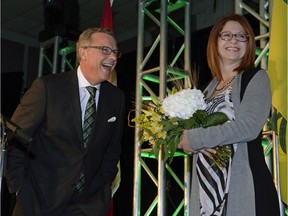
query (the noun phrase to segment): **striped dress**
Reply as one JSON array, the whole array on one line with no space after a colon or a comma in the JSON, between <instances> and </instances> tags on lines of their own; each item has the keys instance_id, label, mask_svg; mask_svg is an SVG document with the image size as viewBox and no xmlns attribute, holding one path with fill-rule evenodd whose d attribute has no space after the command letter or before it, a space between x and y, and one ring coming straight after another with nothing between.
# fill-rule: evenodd
<instances>
[{"instance_id":1,"label":"striped dress","mask_svg":"<svg viewBox=\"0 0 288 216\"><path fill-rule=\"evenodd\" d=\"M231 171L231 167L233 156L237 148L237 144L231 144L226 146L232 151L231 157L229 161L223 169L222 169L215 165L213 161L206 155L200 152L198 153L199 155L197 162L196 168L199 186L200 212L201 216L225 216L226 214L227 199L228 195L230 179ZM231 86L221 92L213 98L207 100L207 106L206 111L209 113L217 112L221 112L225 113L229 117L229 121L233 121L235 118L232 100L231 99L232 86Z\"/></svg>"}]
</instances>

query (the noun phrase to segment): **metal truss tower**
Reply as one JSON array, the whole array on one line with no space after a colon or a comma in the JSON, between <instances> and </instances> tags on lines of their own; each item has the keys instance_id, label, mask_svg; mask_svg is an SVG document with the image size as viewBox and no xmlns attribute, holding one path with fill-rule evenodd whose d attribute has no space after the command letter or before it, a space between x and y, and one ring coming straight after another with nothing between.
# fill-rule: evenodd
<instances>
[{"instance_id":1,"label":"metal truss tower","mask_svg":"<svg viewBox=\"0 0 288 216\"><path fill-rule=\"evenodd\" d=\"M136 96L136 111L141 110L142 100L149 100L150 95L163 100L167 93L167 84L176 79L184 79L184 83L187 76L187 72L191 71L191 67L190 35L190 0L177 0L174 4L166 0L139 0L138 17L138 31L137 54ZM191 181L190 166L190 156L177 151L175 155L183 158L184 170L184 175L180 179L170 166L163 161L161 148L158 158L158 172L156 177L143 158L157 160L149 154L150 149L143 149L139 142L139 138L136 134L135 140L134 185L133 204L133 215L149 215L154 211L157 205L157 215L162 216L166 215L166 172L168 171L183 191L183 199L178 205L173 215L179 215L180 210L184 208L185 214L189 214L189 208L187 207L189 202L189 182ZM143 210L145 214L141 213L141 175L143 169L146 172L157 188L157 195L147 210ZM169 65L168 62L168 27L174 29L184 36L184 40L182 45L176 53ZM150 18L159 29L158 35L152 45L148 52L144 54L144 50L145 40L144 36L145 32L144 30L145 18ZM184 29L181 28L170 16L175 10L182 10L185 17ZM160 65L152 68L148 68L147 63L159 49L159 59ZM181 55L184 56L184 63L180 62L183 68L176 67ZM154 84L158 85L157 89L150 87ZM135 134L140 133L136 127ZM136 116L139 116L140 112L136 112Z\"/></svg>"},{"instance_id":2,"label":"metal truss tower","mask_svg":"<svg viewBox=\"0 0 288 216\"><path fill-rule=\"evenodd\" d=\"M57 73L66 71L67 69L71 70L76 67L78 63L77 63L75 51L76 51L75 46L76 42L75 41L59 35L55 35L48 39L45 39L45 41L40 41L39 58L38 73L38 77L48 74L55 74ZM60 64L59 66L59 62L60 60Z\"/></svg>"}]
</instances>

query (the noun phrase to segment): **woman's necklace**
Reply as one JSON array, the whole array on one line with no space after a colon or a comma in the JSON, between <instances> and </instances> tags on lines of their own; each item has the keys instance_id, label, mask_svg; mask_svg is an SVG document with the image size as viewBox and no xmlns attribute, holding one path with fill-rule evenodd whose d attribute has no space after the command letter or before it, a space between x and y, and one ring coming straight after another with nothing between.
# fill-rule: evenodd
<instances>
[{"instance_id":1,"label":"woman's necklace","mask_svg":"<svg viewBox=\"0 0 288 216\"><path fill-rule=\"evenodd\" d=\"M236 76L233 76L233 78L225 84L222 88L218 89L216 89L215 87L214 92L220 92L224 90L225 88L226 90L226 87L230 85L234 80Z\"/></svg>"}]
</instances>

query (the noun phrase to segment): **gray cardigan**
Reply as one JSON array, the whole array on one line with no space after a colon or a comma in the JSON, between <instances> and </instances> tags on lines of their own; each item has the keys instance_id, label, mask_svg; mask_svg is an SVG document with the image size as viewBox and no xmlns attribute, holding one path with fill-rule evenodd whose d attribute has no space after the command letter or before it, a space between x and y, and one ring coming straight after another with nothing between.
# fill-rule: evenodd
<instances>
[{"instance_id":1,"label":"gray cardigan","mask_svg":"<svg viewBox=\"0 0 288 216\"><path fill-rule=\"evenodd\" d=\"M218 145L223 145L235 143L239 143L233 159L229 192L228 197L227 216L242 216L244 215L255 216L255 199L253 179L248 157L247 142L256 138L262 129L268 117L271 106L271 91L269 78L265 70L261 70L249 81L241 103L240 102L240 92L242 73L236 76L232 91L232 99L235 112L235 121L230 122L225 124L204 129L204 128L193 129L189 131L188 136L191 147L196 150L204 148L212 148ZM196 153L193 157L192 186L190 203L190 216L199 216L199 191L195 164L198 157ZM215 77L212 82L207 86L208 93L207 97L209 97L218 83Z\"/></svg>"}]
</instances>

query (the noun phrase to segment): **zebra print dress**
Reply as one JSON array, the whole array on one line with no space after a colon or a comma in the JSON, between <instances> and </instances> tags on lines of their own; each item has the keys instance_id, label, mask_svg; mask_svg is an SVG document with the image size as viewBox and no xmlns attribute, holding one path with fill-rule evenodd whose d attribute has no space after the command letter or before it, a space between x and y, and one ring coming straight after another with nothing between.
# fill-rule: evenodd
<instances>
[{"instance_id":1,"label":"zebra print dress","mask_svg":"<svg viewBox=\"0 0 288 216\"><path fill-rule=\"evenodd\" d=\"M231 171L231 167L233 156L237 148L237 144L231 144L226 146L230 148L232 153L229 161L224 168L221 169L217 166L214 163L208 156L200 152L197 161L196 167L199 186L200 210L200 215L207 216L226 216L227 202ZM233 105L231 98L232 86L231 86L221 92L216 96L214 98L208 99L206 111L209 113L212 113L217 111L225 113L228 117L231 122L235 119Z\"/></svg>"}]
</instances>

